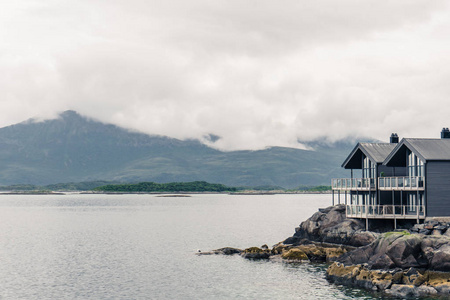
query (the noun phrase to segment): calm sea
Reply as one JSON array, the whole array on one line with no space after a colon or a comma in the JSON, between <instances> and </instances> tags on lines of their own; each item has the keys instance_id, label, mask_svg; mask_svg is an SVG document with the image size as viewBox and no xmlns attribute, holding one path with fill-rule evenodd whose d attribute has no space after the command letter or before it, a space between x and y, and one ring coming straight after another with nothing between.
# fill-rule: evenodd
<instances>
[{"instance_id":1,"label":"calm sea","mask_svg":"<svg viewBox=\"0 0 450 300\"><path fill-rule=\"evenodd\" d=\"M330 195L267 195L261 196L199 195L183 198L158 197L154 195L75 195L41 196L0 195L0 299L376 299L375 295L330 284L324 279L325 265L305 263L294 264L266 261L249 261L237 256L195 256L197 249L205 251L227 246L241 248L266 244L270 246L292 235L296 227L319 208L331 205Z\"/></svg>"}]
</instances>

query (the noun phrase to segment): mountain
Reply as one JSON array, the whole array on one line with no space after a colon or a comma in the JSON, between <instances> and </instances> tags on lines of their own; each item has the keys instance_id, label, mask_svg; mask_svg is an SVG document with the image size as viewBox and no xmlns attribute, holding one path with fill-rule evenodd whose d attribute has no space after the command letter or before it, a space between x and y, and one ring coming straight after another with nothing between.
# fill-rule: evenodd
<instances>
[{"instance_id":1,"label":"mountain","mask_svg":"<svg viewBox=\"0 0 450 300\"><path fill-rule=\"evenodd\" d=\"M241 151L223 152L209 147L196 140L180 140L162 136L153 136L124 129L113 125L101 123L84 117L73 111L66 111L56 119L39 122L30 120L0 129L0 185L21 184L36 184L40 185L69 182L104 180L128 182L151 181L162 183L177 181L192 181L201 180L235 186L250 186L273 185L291 188L303 185L329 185L331 177L346 176L340 165L355 144L343 143L332 146L321 145L314 151L277 147L256 151Z\"/></svg>"}]
</instances>

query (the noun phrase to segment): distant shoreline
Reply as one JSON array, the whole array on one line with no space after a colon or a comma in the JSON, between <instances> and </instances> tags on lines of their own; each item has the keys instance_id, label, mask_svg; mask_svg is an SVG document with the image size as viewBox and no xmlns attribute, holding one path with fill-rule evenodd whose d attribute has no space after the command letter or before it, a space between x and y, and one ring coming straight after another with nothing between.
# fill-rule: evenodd
<instances>
[{"instance_id":1,"label":"distant shoreline","mask_svg":"<svg viewBox=\"0 0 450 300\"><path fill-rule=\"evenodd\" d=\"M296 194L331 194L331 191L299 191L291 192L273 191L275 192L267 191L259 191L237 192L190 192L186 191L174 192L102 192L80 191L67 191L49 192L29 191L31 192L23 191L9 191L5 192L0 192L0 196L5 195L63 195L72 194L107 195L132 195L136 194L143 195L147 194L150 195L165 195L167 196L174 195L174 197L180 197L180 195L191 194L217 194L240 195L273 195Z\"/></svg>"}]
</instances>

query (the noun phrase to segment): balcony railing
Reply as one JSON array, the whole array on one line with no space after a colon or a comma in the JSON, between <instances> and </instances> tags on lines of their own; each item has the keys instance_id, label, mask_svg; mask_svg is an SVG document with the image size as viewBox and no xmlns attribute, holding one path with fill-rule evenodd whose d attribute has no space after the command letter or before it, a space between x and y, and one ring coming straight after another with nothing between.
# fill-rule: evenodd
<instances>
[{"instance_id":1,"label":"balcony railing","mask_svg":"<svg viewBox=\"0 0 450 300\"><path fill-rule=\"evenodd\" d=\"M425 183L424 178L425 177L417 176L415 177L382 177L378 178L378 186L380 190L424 190Z\"/></svg>"},{"instance_id":2,"label":"balcony railing","mask_svg":"<svg viewBox=\"0 0 450 300\"><path fill-rule=\"evenodd\" d=\"M371 178L339 178L337 179L332 179L332 189L335 190L375 190L376 186L375 185L375 179Z\"/></svg>"},{"instance_id":3,"label":"balcony railing","mask_svg":"<svg viewBox=\"0 0 450 300\"><path fill-rule=\"evenodd\" d=\"M425 206L421 205L409 206L411 205L346 205L346 216L356 218L382 218L391 219L395 218L412 219L420 218L421 219L425 218Z\"/></svg>"}]
</instances>

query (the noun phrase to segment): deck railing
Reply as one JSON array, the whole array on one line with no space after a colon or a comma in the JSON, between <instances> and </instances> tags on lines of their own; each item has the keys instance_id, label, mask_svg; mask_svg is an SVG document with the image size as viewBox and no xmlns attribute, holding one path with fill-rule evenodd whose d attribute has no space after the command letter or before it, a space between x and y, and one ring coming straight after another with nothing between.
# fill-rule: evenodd
<instances>
[{"instance_id":1,"label":"deck railing","mask_svg":"<svg viewBox=\"0 0 450 300\"><path fill-rule=\"evenodd\" d=\"M385 219L402 218L412 219L419 218L425 218L425 206L421 205L417 205L413 206L409 205L346 205L346 213L347 217L362 218L387 218Z\"/></svg>"},{"instance_id":2,"label":"deck railing","mask_svg":"<svg viewBox=\"0 0 450 300\"><path fill-rule=\"evenodd\" d=\"M335 179L332 179L332 189L335 190L367 190L374 189L376 188L375 183L375 179L371 178L339 178Z\"/></svg>"},{"instance_id":3,"label":"deck railing","mask_svg":"<svg viewBox=\"0 0 450 300\"><path fill-rule=\"evenodd\" d=\"M380 190L423 190L425 186L425 182L424 177L420 176L413 177L382 177L378 178L378 186Z\"/></svg>"}]
</instances>

